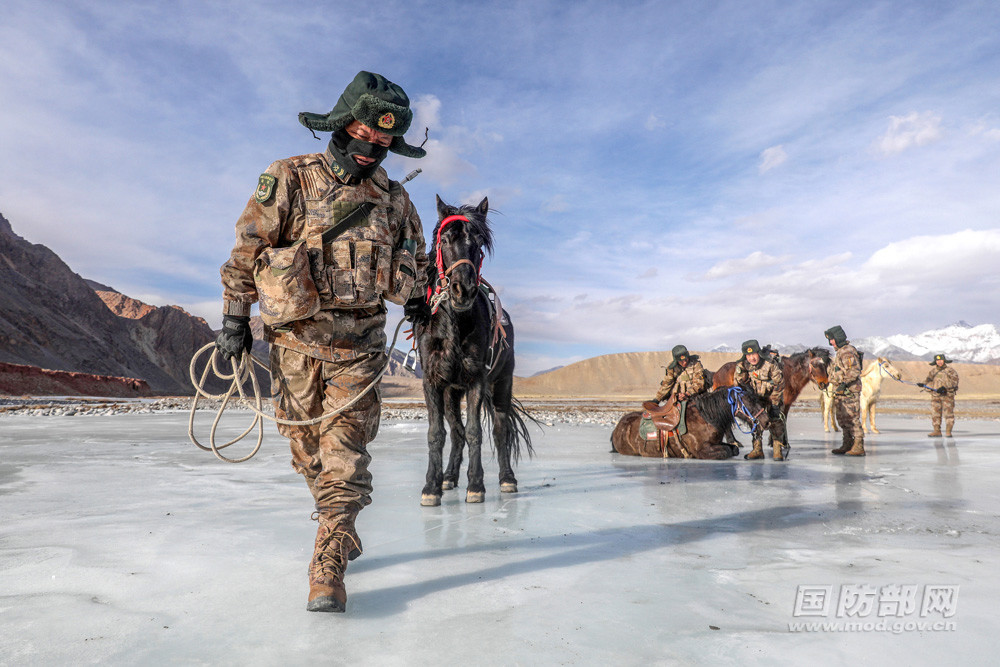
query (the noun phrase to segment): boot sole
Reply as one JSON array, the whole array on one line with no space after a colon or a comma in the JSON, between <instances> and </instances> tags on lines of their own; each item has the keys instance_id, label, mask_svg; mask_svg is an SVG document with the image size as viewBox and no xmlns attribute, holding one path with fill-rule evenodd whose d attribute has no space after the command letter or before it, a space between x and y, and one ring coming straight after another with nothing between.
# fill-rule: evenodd
<instances>
[{"instance_id":1,"label":"boot sole","mask_svg":"<svg viewBox=\"0 0 1000 667\"><path fill-rule=\"evenodd\" d=\"M332 597L324 596L307 602L307 611L314 612L321 612L344 613L346 609L346 605Z\"/></svg>"}]
</instances>

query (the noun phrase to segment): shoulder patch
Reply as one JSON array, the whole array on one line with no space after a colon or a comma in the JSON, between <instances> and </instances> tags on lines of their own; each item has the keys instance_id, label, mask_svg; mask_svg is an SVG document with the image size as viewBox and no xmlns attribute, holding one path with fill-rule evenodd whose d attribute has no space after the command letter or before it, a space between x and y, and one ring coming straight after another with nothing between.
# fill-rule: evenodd
<instances>
[{"instance_id":1,"label":"shoulder patch","mask_svg":"<svg viewBox=\"0 0 1000 667\"><path fill-rule=\"evenodd\" d=\"M262 204L269 200L272 196L274 191L274 187L276 183L276 178L270 174L264 173L259 178L258 185L254 194L254 198L257 202Z\"/></svg>"}]
</instances>

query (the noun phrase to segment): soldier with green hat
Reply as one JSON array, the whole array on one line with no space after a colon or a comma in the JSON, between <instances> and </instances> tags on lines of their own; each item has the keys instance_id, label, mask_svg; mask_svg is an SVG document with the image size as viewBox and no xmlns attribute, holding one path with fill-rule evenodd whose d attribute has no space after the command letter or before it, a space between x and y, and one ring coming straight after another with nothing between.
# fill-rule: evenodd
<instances>
[{"instance_id":1,"label":"soldier with green hat","mask_svg":"<svg viewBox=\"0 0 1000 667\"><path fill-rule=\"evenodd\" d=\"M748 386L757 394L769 403L768 414L770 422L770 436L774 460L783 461L787 459L790 449L787 439L783 410L784 398L784 380L780 360L775 360L770 354L766 357L761 354L761 347L755 338L743 342L741 346L742 355L738 362L734 371L733 381L736 386ZM763 434L757 428L752 435L753 450L743 457L750 460L764 458L762 443Z\"/></svg>"},{"instance_id":2,"label":"soldier with green hat","mask_svg":"<svg viewBox=\"0 0 1000 667\"><path fill-rule=\"evenodd\" d=\"M223 327L215 346L225 358L242 355L252 344L249 321L251 304L259 301L265 336L270 345L270 368L277 417L304 422L338 410L374 382L386 361L386 300L402 305L410 321L426 321L430 311L423 298L427 261L422 223L406 191L379 166L389 152L417 159L426 152L405 142L404 135L413 119L409 99L401 87L378 74L363 71L357 74L328 114L301 113L298 120L309 130L333 133L325 151L275 161L264 173L236 225L236 242L228 261L220 268L224 288ZM344 612L347 598L343 580L346 565L363 551L354 523L358 514L370 501L372 488L367 445L378 433L381 397L375 387L349 408L315 425L279 425L279 431L290 440L293 468L303 476L313 497L318 528L309 575L308 611Z\"/></svg>"},{"instance_id":3,"label":"soldier with green hat","mask_svg":"<svg viewBox=\"0 0 1000 667\"><path fill-rule=\"evenodd\" d=\"M945 437L951 437L955 419L954 414L955 396L958 390L959 382L959 377L956 371L948 365L953 361L946 358L946 354L935 354L934 360L930 364L932 368L924 382L917 385L932 392L932 431L927 437L941 437L942 433L940 428L943 414L945 423Z\"/></svg>"},{"instance_id":4,"label":"soldier with green hat","mask_svg":"<svg viewBox=\"0 0 1000 667\"><path fill-rule=\"evenodd\" d=\"M864 432L860 420L861 367L860 354L847 338L846 334L842 327L838 325L825 331L824 335L835 350L829 373L829 384L834 387L833 394L837 420L842 429L842 446L832 450L834 454L857 456L865 456L864 441Z\"/></svg>"},{"instance_id":5,"label":"soldier with green hat","mask_svg":"<svg viewBox=\"0 0 1000 667\"><path fill-rule=\"evenodd\" d=\"M665 376L654 399L658 404L673 394L679 402L704 392L707 388L705 371L698 355L691 355L684 345L675 345L672 350L672 363L666 368Z\"/></svg>"}]
</instances>

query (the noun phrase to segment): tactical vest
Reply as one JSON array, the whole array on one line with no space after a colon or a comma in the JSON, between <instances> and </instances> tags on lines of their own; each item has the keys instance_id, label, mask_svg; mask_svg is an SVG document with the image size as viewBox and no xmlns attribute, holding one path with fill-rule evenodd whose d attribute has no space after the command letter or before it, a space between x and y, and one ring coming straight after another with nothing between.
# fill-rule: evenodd
<instances>
[{"instance_id":1,"label":"tactical vest","mask_svg":"<svg viewBox=\"0 0 1000 667\"><path fill-rule=\"evenodd\" d=\"M347 186L340 183L323 163L317 161L302 166L298 170L305 213L305 226L302 238L289 248L268 248L257 257L254 274L259 296L261 316L265 323L274 327L296 320L308 318L325 309L368 308L378 305L382 298L401 305L410 298L415 281L416 266L412 248L396 248L393 228L389 221L394 195L400 203L401 185L392 181L387 192L376 186ZM324 241L323 236L349 217L355 224Z\"/></svg>"}]
</instances>

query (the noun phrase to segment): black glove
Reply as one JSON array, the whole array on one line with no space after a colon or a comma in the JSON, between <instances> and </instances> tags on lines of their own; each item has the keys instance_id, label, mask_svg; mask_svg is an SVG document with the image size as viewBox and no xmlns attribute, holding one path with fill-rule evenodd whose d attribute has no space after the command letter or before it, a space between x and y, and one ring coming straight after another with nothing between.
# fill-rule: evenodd
<instances>
[{"instance_id":1,"label":"black glove","mask_svg":"<svg viewBox=\"0 0 1000 667\"><path fill-rule=\"evenodd\" d=\"M253 339L250 327L250 318L245 316L238 316L224 315L222 329L215 340L216 348L223 358L227 360L241 355L243 351L251 351Z\"/></svg>"},{"instance_id":2,"label":"black glove","mask_svg":"<svg viewBox=\"0 0 1000 667\"><path fill-rule=\"evenodd\" d=\"M946 387L941 387L935 390L939 395L946 395L947 391Z\"/></svg>"},{"instance_id":3,"label":"black glove","mask_svg":"<svg viewBox=\"0 0 1000 667\"><path fill-rule=\"evenodd\" d=\"M837 388L835 393L841 394L845 394L848 393L848 386L850 386L846 383L840 383Z\"/></svg>"},{"instance_id":4,"label":"black glove","mask_svg":"<svg viewBox=\"0 0 1000 667\"><path fill-rule=\"evenodd\" d=\"M431 309L422 295L409 299L403 306L405 319L414 324L424 326L430 322L432 316Z\"/></svg>"}]
</instances>

